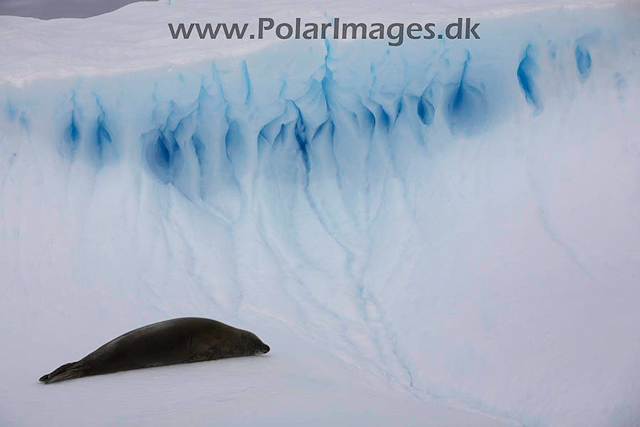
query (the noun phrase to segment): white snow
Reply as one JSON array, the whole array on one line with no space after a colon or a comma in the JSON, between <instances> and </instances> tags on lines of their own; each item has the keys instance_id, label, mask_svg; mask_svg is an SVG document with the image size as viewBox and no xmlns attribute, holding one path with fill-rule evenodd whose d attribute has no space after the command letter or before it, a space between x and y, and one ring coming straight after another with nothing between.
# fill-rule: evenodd
<instances>
[{"instance_id":1,"label":"white snow","mask_svg":"<svg viewBox=\"0 0 640 427\"><path fill-rule=\"evenodd\" d=\"M408 1L405 8L349 6L321 1L284 9L285 3L218 3L175 1L168 3L138 3L95 18L45 21L0 16L0 338L4 348L0 374L0 424L15 425L545 425L623 426L640 424L640 138L640 68L637 5L582 7L584 2L457 2L438 5ZM60 365L80 358L121 333L163 319L192 315L210 317L257 333L273 350L264 356L126 372L44 386L36 380ZM257 16L306 17L319 20L339 13L341 18L369 22L383 14L385 21L445 20L452 16L480 17L482 40L407 42L397 49L377 42L173 41L166 22L250 21Z\"/></svg>"},{"instance_id":2,"label":"white snow","mask_svg":"<svg viewBox=\"0 0 640 427\"><path fill-rule=\"evenodd\" d=\"M167 23L250 23L254 29L259 18L271 17L279 21L293 22L297 16L309 22L326 22L335 17L356 22L444 22L462 17L485 19L544 9L601 8L620 3L616 0L538 0L524 1L502 0L465 0L436 2L406 1L396 7L389 7L388 2L323 0L310 2L237 0L212 1L206 0L173 0L158 2L141 2L130 4L111 13L84 19L56 19L48 21L10 16L0 16L0 72L0 81L19 85L42 78L100 75L174 65L183 65L214 58L239 57L279 41L270 32L266 40L180 40L172 40Z\"/></svg>"}]
</instances>

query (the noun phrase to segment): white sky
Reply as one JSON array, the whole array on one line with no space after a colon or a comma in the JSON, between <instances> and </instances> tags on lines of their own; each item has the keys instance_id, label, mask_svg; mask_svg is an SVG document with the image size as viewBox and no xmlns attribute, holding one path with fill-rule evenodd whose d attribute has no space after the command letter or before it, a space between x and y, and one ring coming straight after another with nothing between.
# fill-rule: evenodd
<instances>
[{"instance_id":1,"label":"white sky","mask_svg":"<svg viewBox=\"0 0 640 427\"><path fill-rule=\"evenodd\" d=\"M41 19L68 18L84 18L110 12L128 4L138 1L158 1L156 0L58 0L54 1L46 0L0 0L0 15L9 15L40 18Z\"/></svg>"}]
</instances>

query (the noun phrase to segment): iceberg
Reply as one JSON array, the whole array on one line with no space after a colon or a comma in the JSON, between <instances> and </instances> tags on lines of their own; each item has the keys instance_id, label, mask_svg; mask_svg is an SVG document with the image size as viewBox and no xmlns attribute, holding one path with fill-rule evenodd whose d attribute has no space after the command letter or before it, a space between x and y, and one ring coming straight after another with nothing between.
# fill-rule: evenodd
<instances>
[{"instance_id":1,"label":"iceberg","mask_svg":"<svg viewBox=\"0 0 640 427\"><path fill-rule=\"evenodd\" d=\"M415 5L389 12L388 19L447 21L455 11L478 17L480 40L405 40L401 47L374 40L173 40L166 23L214 20L226 9L203 2L136 3L97 18L45 20L0 16L0 165L0 337L5 344L0 422L15 425L69 424L128 425L154 424L313 425L630 425L639 424L640 296L640 70L638 5L572 2L531 4L493 1L482 7L472 1L458 7ZM162 368L71 381L49 389L36 383L40 373L94 349L106 339L146 323L187 315L215 318L256 332L272 346L269 356ZM338 15L366 21L374 12L327 2L300 12L319 22ZM228 22L240 16L270 16L276 6L263 3L250 10L228 10Z\"/></svg>"}]
</instances>

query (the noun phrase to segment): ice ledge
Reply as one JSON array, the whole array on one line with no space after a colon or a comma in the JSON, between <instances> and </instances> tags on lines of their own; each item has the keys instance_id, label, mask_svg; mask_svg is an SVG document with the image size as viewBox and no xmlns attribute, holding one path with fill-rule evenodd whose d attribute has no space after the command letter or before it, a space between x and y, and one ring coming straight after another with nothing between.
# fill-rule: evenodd
<instances>
[{"instance_id":1,"label":"ice ledge","mask_svg":"<svg viewBox=\"0 0 640 427\"><path fill-rule=\"evenodd\" d=\"M20 87L33 81L42 79L105 75L196 63L207 60L240 56L265 48L278 40L172 40L167 23L192 22L257 22L258 17L271 17L280 21L290 21L299 16L309 22L324 22L335 16L354 22L375 22L381 19L385 22L443 22L462 16L486 20L546 9L591 8L609 7L625 3L617 0L512 1L496 0L483 1L463 0L438 4L408 1L390 8L383 1L373 2L362 0L347 3L336 0L317 1L312 4L295 2L289 7L280 2L256 2L252 0L210 2L203 0L166 0L156 3L134 3L110 13L86 19L58 19L47 21L31 18L0 16L0 84L7 84ZM310 40L310 44L323 42Z\"/></svg>"}]
</instances>

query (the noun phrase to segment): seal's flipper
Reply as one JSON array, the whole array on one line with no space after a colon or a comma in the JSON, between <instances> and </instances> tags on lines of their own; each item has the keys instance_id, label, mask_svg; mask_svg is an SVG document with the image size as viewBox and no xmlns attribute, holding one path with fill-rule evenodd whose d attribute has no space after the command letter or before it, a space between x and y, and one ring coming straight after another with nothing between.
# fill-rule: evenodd
<instances>
[{"instance_id":1,"label":"seal's flipper","mask_svg":"<svg viewBox=\"0 0 640 427\"><path fill-rule=\"evenodd\" d=\"M54 382L81 377L86 375L86 366L81 364L78 362L72 362L61 366L49 374L42 376L38 381L48 384Z\"/></svg>"}]
</instances>

